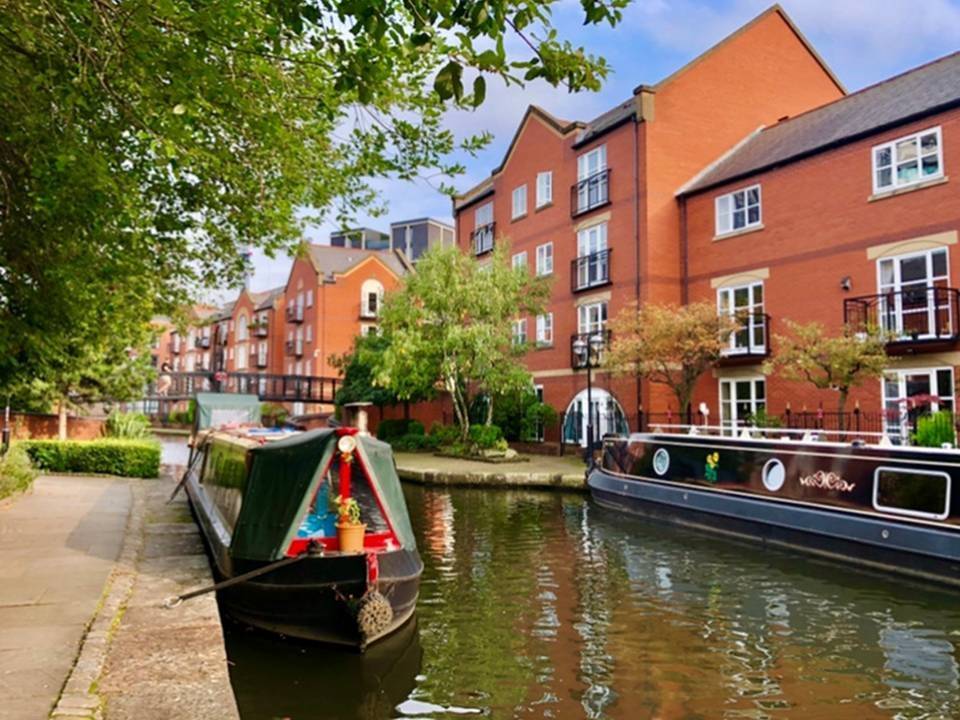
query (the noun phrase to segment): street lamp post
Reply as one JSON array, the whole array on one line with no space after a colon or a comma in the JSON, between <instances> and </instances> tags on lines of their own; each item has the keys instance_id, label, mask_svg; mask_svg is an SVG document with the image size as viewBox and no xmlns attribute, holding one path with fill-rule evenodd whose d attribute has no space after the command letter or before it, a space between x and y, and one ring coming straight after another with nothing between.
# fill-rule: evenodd
<instances>
[{"instance_id":1,"label":"street lamp post","mask_svg":"<svg viewBox=\"0 0 960 720\"><path fill-rule=\"evenodd\" d=\"M584 457L587 462L591 462L594 445L594 416L592 402L592 372L594 368L599 366L605 339L601 333L593 333L586 342L581 336L573 343L573 349L581 366L587 369L587 426L586 430L587 440Z\"/></svg>"}]
</instances>

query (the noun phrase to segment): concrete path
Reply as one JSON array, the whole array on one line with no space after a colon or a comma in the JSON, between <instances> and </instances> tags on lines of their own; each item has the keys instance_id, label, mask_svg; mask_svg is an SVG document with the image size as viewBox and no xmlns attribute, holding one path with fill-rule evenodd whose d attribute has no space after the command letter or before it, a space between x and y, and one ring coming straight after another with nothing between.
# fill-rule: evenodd
<instances>
[{"instance_id":1,"label":"concrete path","mask_svg":"<svg viewBox=\"0 0 960 720\"><path fill-rule=\"evenodd\" d=\"M41 477L35 481L33 492L0 505L0 699L0 716L8 720L37 720L48 716L74 663L83 636L100 603L104 587L120 551L132 501L131 487L126 480L78 477Z\"/></svg>"},{"instance_id":2,"label":"concrete path","mask_svg":"<svg viewBox=\"0 0 960 720\"><path fill-rule=\"evenodd\" d=\"M211 572L198 529L191 516L184 491L172 505L166 502L175 485L173 477L179 473L163 472L161 479L147 484L132 523L138 530L137 558L130 591L114 619L105 618L112 629L102 674L95 685L106 720L181 720L198 719L233 720L239 717L230 681L216 598L212 593L189 600L171 610L163 606L166 598L211 584Z\"/></svg>"},{"instance_id":3,"label":"concrete path","mask_svg":"<svg viewBox=\"0 0 960 720\"><path fill-rule=\"evenodd\" d=\"M401 479L422 484L483 486L498 487L559 488L581 490L586 489L584 461L577 455L553 456L530 455L526 461L503 463L490 463L438 456L428 453L406 453L398 452L394 454L398 473Z\"/></svg>"}]
</instances>

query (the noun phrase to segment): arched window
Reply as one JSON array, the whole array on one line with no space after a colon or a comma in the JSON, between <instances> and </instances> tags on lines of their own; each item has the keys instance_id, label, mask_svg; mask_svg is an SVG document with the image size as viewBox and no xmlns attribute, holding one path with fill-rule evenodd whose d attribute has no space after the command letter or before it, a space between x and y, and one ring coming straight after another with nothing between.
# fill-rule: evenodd
<instances>
[{"instance_id":1,"label":"arched window","mask_svg":"<svg viewBox=\"0 0 960 720\"><path fill-rule=\"evenodd\" d=\"M361 291L361 317L368 318L378 318L383 300L384 289L381 283L374 279L368 279L363 283Z\"/></svg>"},{"instance_id":2,"label":"arched window","mask_svg":"<svg viewBox=\"0 0 960 720\"><path fill-rule=\"evenodd\" d=\"M245 313L241 313L237 319L237 341L244 341L248 339L248 320Z\"/></svg>"},{"instance_id":3,"label":"arched window","mask_svg":"<svg viewBox=\"0 0 960 720\"><path fill-rule=\"evenodd\" d=\"M625 433L629 432L625 416L621 407L615 398L608 392L600 388L592 388L590 400L592 413L594 442L599 442L607 433ZM577 443L585 447L587 443L587 431L589 419L587 413L587 391L583 390L575 396L569 405L564 417L563 435L566 442Z\"/></svg>"}]
</instances>

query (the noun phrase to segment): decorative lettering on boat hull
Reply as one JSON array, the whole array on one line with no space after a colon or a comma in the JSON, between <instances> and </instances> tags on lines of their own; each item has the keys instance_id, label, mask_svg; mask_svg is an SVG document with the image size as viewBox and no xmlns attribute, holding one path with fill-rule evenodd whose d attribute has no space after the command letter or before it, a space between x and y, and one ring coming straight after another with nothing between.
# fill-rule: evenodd
<instances>
[{"instance_id":1,"label":"decorative lettering on boat hull","mask_svg":"<svg viewBox=\"0 0 960 720\"><path fill-rule=\"evenodd\" d=\"M846 492L852 492L855 487L855 483L851 483L844 479L834 472L825 472L819 469L817 472L799 479L800 484L806 487L811 487L833 491Z\"/></svg>"}]
</instances>

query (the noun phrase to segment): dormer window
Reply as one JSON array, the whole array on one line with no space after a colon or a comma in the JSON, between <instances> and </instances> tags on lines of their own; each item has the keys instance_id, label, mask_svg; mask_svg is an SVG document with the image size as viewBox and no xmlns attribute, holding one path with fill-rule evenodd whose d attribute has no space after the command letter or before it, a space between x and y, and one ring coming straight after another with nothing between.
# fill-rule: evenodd
<instances>
[{"instance_id":1,"label":"dormer window","mask_svg":"<svg viewBox=\"0 0 960 720\"><path fill-rule=\"evenodd\" d=\"M943 176L943 167L941 129L937 127L932 129L900 138L873 148L873 185L875 193L891 191Z\"/></svg>"},{"instance_id":2,"label":"dormer window","mask_svg":"<svg viewBox=\"0 0 960 720\"><path fill-rule=\"evenodd\" d=\"M761 226L761 190L759 184L717 197L715 203L716 225L716 234L721 235Z\"/></svg>"}]
</instances>

